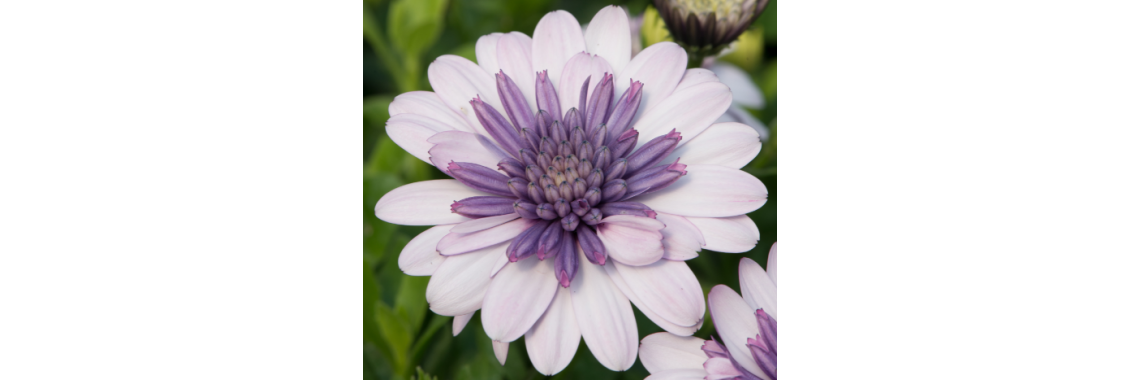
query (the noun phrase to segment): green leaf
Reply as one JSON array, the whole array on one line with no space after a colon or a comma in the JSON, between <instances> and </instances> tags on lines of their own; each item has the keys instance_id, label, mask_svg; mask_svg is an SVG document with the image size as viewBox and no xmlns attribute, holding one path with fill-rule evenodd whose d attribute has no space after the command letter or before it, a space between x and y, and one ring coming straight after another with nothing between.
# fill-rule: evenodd
<instances>
[{"instance_id":1,"label":"green leaf","mask_svg":"<svg viewBox=\"0 0 1140 380\"><path fill-rule=\"evenodd\" d=\"M379 331L375 319L375 313L374 309L378 296L378 290L372 272L371 266L367 260L365 260L363 273L364 313L364 341L374 344L380 344L380 338Z\"/></svg>"},{"instance_id":2,"label":"green leaf","mask_svg":"<svg viewBox=\"0 0 1140 380\"><path fill-rule=\"evenodd\" d=\"M400 288L397 294L395 310L408 326L412 333L418 333L423 322L425 315L428 310L428 306L425 297L427 285L430 279L428 276L410 276L404 275L401 281ZM410 240L406 237L400 236L393 243L392 252L398 252Z\"/></svg>"},{"instance_id":3,"label":"green leaf","mask_svg":"<svg viewBox=\"0 0 1140 380\"><path fill-rule=\"evenodd\" d=\"M430 375L424 372L422 368L417 366L416 369L416 375L413 380L438 380L438 378Z\"/></svg>"},{"instance_id":4,"label":"green leaf","mask_svg":"<svg viewBox=\"0 0 1140 380\"><path fill-rule=\"evenodd\" d=\"M388 110L390 104L395 97L391 95L379 95L364 98L363 103L363 116L365 121L371 126L382 128L390 116Z\"/></svg>"},{"instance_id":5,"label":"green leaf","mask_svg":"<svg viewBox=\"0 0 1140 380\"><path fill-rule=\"evenodd\" d=\"M447 0L395 0L389 8L388 33L392 45L406 57L419 57L425 50L436 42L442 30L444 13L447 4Z\"/></svg>"},{"instance_id":6,"label":"green leaf","mask_svg":"<svg viewBox=\"0 0 1140 380\"><path fill-rule=\"evenodd\" d=\"M385 135L380 137L371 157L368 168L366 166L366 175L377 173L400 173L399 169L404 160L404 156L408 155L405 151L387 136Z\"/></svg>"},{"instance_id":7,"label":"green leaf","mask_svg":"<svg viewBox=\"0 0 1140 380\"><path fill-rule=\"evenodd\" d=\"M406 373L408 362L407 358L408 350L412 341L412 337L408 326L402 322L395 312L387 305L382 302L378 302L375 307L376 315L376 321L391 353L391 362L396 373L402 374Z\"/></svg>"}]
</instances>

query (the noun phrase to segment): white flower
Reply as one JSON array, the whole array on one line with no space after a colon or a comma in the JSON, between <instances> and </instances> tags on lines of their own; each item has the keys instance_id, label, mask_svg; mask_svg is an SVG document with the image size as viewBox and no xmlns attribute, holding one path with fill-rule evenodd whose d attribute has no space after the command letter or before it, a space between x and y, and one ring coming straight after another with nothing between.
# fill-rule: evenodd
<instances>
[{"instance_id":1,"label":"white flower","mask_svg":"<svg viewBox=\"0 0 1140 380\"><path fill-rule=\"evenodd\" d=\"M723 342L678 336L667 333L650 334L641 342L640 355L642 363L651 374L647 379L693 380L704 379L715 379L776 380L776 271L777 244L773 244L769 255L767 272L751 259L743 258L740 263L739 274L743 297L724 285L717 285L709 293L708 304L717 332Z\"/></svg>"},{"instance_id":2,"label":"white flower","mask_svg":"<svg viewBox=\"0 0 1140 380\"><path fill-rule=\"evenodd\" d=\"M713 123L731 105L732 93L708 69L687 70L685 51L673 43L654 44L631 59L628 15L613 5L598 12L584 33L574 17L565 11L550 12L537 24L533 38L518 32L489 34L480 38L476 46L478 65L458 56L439 56L427 70L434 92L417 91L398 95L391 105L387 133L401 147L456 179L417 182L390 191L376 205L376 217L394 224L434 226L413 239L400 254L399 266L408 275L432 276L425 294L433 312L456 317L454 331L460 331L476 310L483 309L481 320L500 360L505 360L508 343L524 337L531 361L540 372L551 375L565 369L582 339L602 365L614 370L628 370L637 358L638 334L631 303L666 331L689 336L701 326L705 310L702 289L685 262L703 249L742 253L753 248L760 234L746 214L765 204L767 192L761 181L739 169L760 151L759 135L750 127L737 123Z\"/></svg>"}]
</instances>

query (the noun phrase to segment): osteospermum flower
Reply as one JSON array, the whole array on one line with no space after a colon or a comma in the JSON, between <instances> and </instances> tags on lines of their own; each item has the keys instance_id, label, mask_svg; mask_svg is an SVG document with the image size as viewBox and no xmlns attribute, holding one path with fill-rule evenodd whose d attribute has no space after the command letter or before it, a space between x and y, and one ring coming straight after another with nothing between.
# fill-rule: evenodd
<instances>
[{"instance_id":1,"label":"osteospermum flower","mask_svg":"<svg viewBox=\"0 0 1140 380\"><path fill-rule=\"evenodd\" d=\"M687 48L689 52L703 57L717 54L740 36L763 11L769 0L654 0L654 4L674 39Z\"/></svg>"},{"instance_id":2,"label":"osteospermum flower","mask_svg":"<svg viewBox=\"0 0 1140 380\"><path fill-rule=\"evenodd\" d=\"M714 339L706 340L663 333L651 334L642 341L640 356L642 363L651 374L647 379L691 380L712 379L777 380L776 309L776 244L772 244L766 272L752 259L741 258L739 273L743 297L725 285L717 285L709 293L708 304L717 333L723 342Z\"/></svg>"},{"instance_id":3,"label":"osteospermum flower","mask_svg":"<svg viewBox=\"0 0 1140 380\"><path fill-rule=\"evenodd\" d=\"M706 69L686 70L685 51L674 43L655 44L631 59L628 17L620 7L607 7L598 12L583 34L575 17L564 11L549 12L538 24L532 38L518 32L481 36L476 46L477 64L457 56L443 55L430 64L427 75L435 92L414 92L398 95L391 105L387 134L409 153L434 165L453 178L407 184L386 194L376 205L376 217L393 224L435 225L409 242L399 256L399 267L409 275L431 275L426 296L433 312L454 317L455 334L482 308L482 324L501 362L505 360L508 343L524 337L532 364L543 374L557 374L571 361L581 338L604 367L625 371L636 361L638 338L631 302L655 323L676 334L690 335L703 324L704 302L699 283L684 261L695 257L701 248L737 253L751 249L760 235L755 225L745 214L765 204L767 190L757 178L739 170L761 150L755 130L739 123L712 124L731 104L731 91Z\"/></svg>"}]
</instances>

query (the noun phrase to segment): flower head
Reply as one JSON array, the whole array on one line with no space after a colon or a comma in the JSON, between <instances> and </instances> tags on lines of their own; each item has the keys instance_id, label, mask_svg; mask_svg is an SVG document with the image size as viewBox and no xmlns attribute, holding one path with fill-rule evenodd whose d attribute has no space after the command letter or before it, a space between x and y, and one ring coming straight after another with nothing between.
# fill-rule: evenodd
<instances>
[{"instance_id":1,"label":"flower head","mask_svg":"<svg viewBox=\"0 0 1140 380\"><path fill-rule=\"evenodd\" d=\"M740 36L763 11L769 0L654 0L654 4L674 39L692 53L703 57L717 54Z\"/></svg>"},{"instance_id":2,"label":"flower head","mask_svg":"<svg viewBox=\"0 0 1140 380\"><path fill-rule=\"evenodd\" d=\"M583 33L574 17L562 10L547 14L539 23L532 38L517 32L482 36L476 46L478 65L457 56L441 56L430 65L427 76L435 91L400 94L391 105L388 135L409 153L432 164L455 179L417 182L390 191L376 205L376 217L395 224L436 225L413 239L400 254L399 267L407 274L432 276L425 294L434 313L455 316L456 334L479 308L484 330L494 342L501 361L506 357L508 343L525 336L531 361L544 374L558 373L571 361L581 337L601 363L612 370L627 370L636 359L637 335L631 302L664 329L689 336L703 323L704 304L700 286L684 261L703 248L731 252L750 250L759 236L756 227L744 214L759 208L766 201L766 189L758 179L739 170L760 151L757 132L739 123L712 124L731 104L731 91L706 70L686 71L686 52L674 43L652 45L631 59L628 15L618 6L600 10Z\"/></svg>"},{"instance_id":3,"label":"flower head","mask_svg":"<svg viewBox=\"0 0 1140 380\"><path fill-rule=\"evenodd\" d=\"M640 355L643 364L651 374L673 378L704 378L758 380L776 380L777 347L776 308L776 244L772 245L769 257L767 273L752 259L742 258L740 265L740 281L743 292L743 297L724 285L717 285L710 291L708 301L714 324L721 341L678 336L667 333L650 334L641 342Z\"/></svg>"}]
</instances>

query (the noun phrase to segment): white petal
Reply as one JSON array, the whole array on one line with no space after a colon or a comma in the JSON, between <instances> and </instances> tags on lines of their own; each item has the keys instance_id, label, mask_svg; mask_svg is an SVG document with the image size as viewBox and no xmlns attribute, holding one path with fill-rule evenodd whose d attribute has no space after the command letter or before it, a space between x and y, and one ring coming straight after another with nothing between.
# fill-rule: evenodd
<instances>
[{"instance_id":1,"label":"white petal","mask_svg":"<svg viewBox=\"0 0 1140 380\"><path fill-rule=\"evenodd\" d=\"M743 377L744 373L736 368L736 367L729 358L719 357L715 357L707 360L704 364L705 372L709 374L706 377L707 380L731 380L740 379ZM762 377L761 380L772 380Z\"/></svg>"},{"instance_id":2,"label":"white petal","mask_svg":"<svg viewBox=\"0 0 1140 380\"><path fill-rule=\"evenodd\" d=\"M704 248L709 250L728 253L740 253L747 252L753 249L760 237L759 230L753 221L746 215L721 218L687 217L705 236L706 242Z\"/></svg>"},{"instance_id":3,"label":"white petal","mask_svg":"<svg viewBox=\"0 0 1140 380\"><path fill-rule=\"evenodd\" d=\"M450 161L475 163L493 169L497 169L499 161L509 156L491 140L485 136L467 132L455 131L447 131L434 134L428 141L434 145L428 150L430 162L442 171L447 173L446 169Z\"/></svg>"},{"instance_id":4,"label":"white petal","mask_svg":"<svg viewBox=\"0 0 1140 380\"><path fill-rule=\"evenodd\" d=\"M412 155L426 162L430 163L428 151L435 145L428 142L429 138L439 132L455 130L450 126L429 117L408 113L390 117L386 124L385 132L396 144Z\"/></svg>"},{"instance_id":5,"label":"white petal","mask_svg":"<svg viewBox=\"0 0 1140 380\"><path fill-rule=\"evenodd\" d=\"M453 327L452 325L453 332L453 336L457 336L465 327L472 318L474 313L465 314L453 317Z\"/></svg>"},{"instance_id":6,"label":"white petal","mask_svg":"<svg viewBox=\"0 0 1140 380\"><path fill-rule=\"evenodd\" d=\"M514 82L526 98L532 115L537 111L535 93L535 72L532 68L532 41L530 37L520 32L512 32L503 36L498 45L498 61L501 68Z\"/></svg>"},{"instance_id":7,"label":"white petal","mask_svg":"<svg viewBox=\"0 0 1140 380\"><path fill-rule=\"evenodd\" d=\"M703 369L682 369L668 370L653 374L652 374L644 380L705 380L707 374Z\"/></svg>"},{"instance_id":8,"label":"white petal","mask_svg":"<svg viewBox=\"0 0 1140 380\"><path fill-rule=\"evenodd\" d=\"M696 337L678 336L665 332L651 334L642 340L639 352L639 357L644 367L651 373L655 373L668 370L679 369L703 369L703 363L708 358L702 349L705 340Z\"/></svg>"},{"instance_id":9,"label":"white petal","mask_svg":"<svg viewBox=\"0 0 1140 380\"><path fill-rule=\"evenodd\" d=\"M762 373L752 357L751 352L747 347L747 338L753 338L759 334L758 324L753 310L748 306L743 299L730 288L724 285L716 285L709 293L709 309L719 336L731 355L741 367L754 374Z\"/></svg>"},{"instance_id":10,"label":"white petal","mask_svg":"<svg viewBox=\"0 0 1140 380\"><path fill-rule=\"evenodd\" d=\"M674 163L679 157L682 163L689 165L718 165L738 169L742 168L754 159L761 149L760 136L752 127L739 123L715 123L699 134L689 139L688 143L679 146L661 162Z\"/></svg>"},{"instance_id":11,"label":"white petal","mask_svg":"<svg viewBox=\"0 0 1140 380\"><path fill-rule=\"evenodd\" d=\"M605 247L609 257L629 265L646 265L659 261L664 254L663 237L660 231L666 226L655 219L628 215L615 215L604 218L597 226L597 235Z\"/></svg>"},{"instance_id":12,"label":"white petal","mask_svg":"<svg viewBox=\"0 0 1140 380\"><path fill-rule=\"evenodd\" d=\"M448 179L423 181L404 185L385 194L378 202L375 208L376 216L380 219L390 223L404 225L432 225L461 223L470 219L451 212L450 206L453 201L475 196L484 196L491 195L470 188L455 180Z\"/></svg>"},{"instance_id":13,"label":"white petal","mask_svg":"<svg viewBox=\"0 0 1140 380\"><path fill-rule=\"evenodd\" d=\"M459 234L467 234L485 230L490 228L495 227L514 220L520 217L516 212L502 215L486 217L470 220L453 226L449 232Z\"/></svg>"},{"instance_id":14,"label":"white petal","mask_svg":"<svg viewBox=\"0 0 1140 380\"><path fill-rule=\"evenodd\" d=\"M467 120L468 124L472 126L474 131L485 136L490 136L479 122L469 102L478 96L485 102L491 105L501 113L503 109L498 95L493 76L477 65L462 57L451 55L444 55L439 57L428 66L428 79L436 93L444 103Z\"/></svg>"},{"instance_id":15,"label":"white petal","mask_svg":"<svg viewBox=\"0 0 1140 380\"><path fill-rule=\"evenodd\" d=\"M763 95L760 90L745 71L732 64L717 62L711 67L711 71L715 73L721 82L729 86L733 94L733 102L748 108L758 109L764 107L764 103Z\"/></svg>"},{"instance_id":16,"label":"white petal","mask_svg":"<svg viewBox=\"0 0 1140 380\"><path fill-rule=\"evenodd\" d=\"M708 82L695 85L685 89L675 92L656 106L649 109L644 114L636 123L633 128L639 131L644 138L639 138L638 147L654 137L663 135L674 129L682 135L681 144L685 144L688 136L695 136L701 133L728 109L731 104L732 95L726 86L720 83Z\"/></svg>"},{"instance_id":17,"label":"white petal","mask_svg":"<svg viewBox=\"0 0 1140 380\"><path fill-rule=\"evenodd\" d=\"M623 8L611 5L602 8L594 17L588 25L585 32L585 39L587 51L602 57L608 61L615 72L620 73L630 60L631 56L631 39L629 21L629 16ZM621 96L620 92L614 96Z\"/></svg>"},{"instance_id":18,"label":"white petal","mask_svg":"<svg viewBox=\"0 0 1140 380\"><path fill-rule=\"evenodd\" d=\"M700 322L705 312L704 294L699 282L687 264L681 261L661 260L653 264L642 266L628 266L616 261L613 266L630 289L642 302L637 306L644 311L646 307L669 322L682 326L693 326ZM607 271L610 271L610 263L606 262Z\"/></svg>"},{"instance_id":19,"label":"white petal","mask_svg":"<svg viewBox=\"0 0 1140 380\"><path fill-rule=\"evenodd\" d=\"M414 114L431 118L452 127L451 129L471 132L475 132L465 118L444 103L437 94L427 91L413 91L397 95L389 106L389 116L393 117L403 114Z\"/></svg>"},{"instance_id":20,"label":"white petal","mask_svg":"<svg viewBox=\"0 0 1140 380\"><path fill-rule=\"evenodd\" d=\"M561 74L558 89L559 100L564 115L571 108L577 108L581 111L583 107L579 104L582 85L586 79L590 80L587 90L587 100L598 82L603 78L604 73L613 73L612 69L607 61L603 58L583 52L575 55L569 60ZM614 97L621 96L618 92Z\"/></svg>"},{"instance_id":21,"label":"white petal","mask_svg":"<svg viewBox=\"0 0 1140 380\"><path fill-rule=\"evenodd\" d=\"M774 319L777 318L777 290L776 286L768 275L756 262L748 258L742 258L739 267L739 273L743 298L748 305L754 310L762 309Z\"/></svg>"},{"instance_id":22,"label":"white petal","mask_svg":"<svg viewBox=\"0 0 1140 380\"><path fill-rule=\"evenodd\" d=\"M485 331L492 340L511 341L516 340L529 330L548 308L559 286L553 270L553 260L539 261L535 255L506 266L492 279L483 300L482 323ZM480 270L481 275L488 272Z\"/></svg>"},{"instance_id":23,"label":"white petal","mask_svg":"<svg viewBox=\"0 0 1140 380\"><path fill-rule=\"evenodd\" d=\"M663 237L664 253L663 258L669 260L688 260L697 257L698 253L705 244L703 235L697 227L684 217L665 213L657 213L657 220L663 223L666 227L661 230Z\"/></svg>"},{"instance_id":24,"label":"white petal","mask_svg":"<svg viewBox=\"0 0 1140 380\"><path fill-rule=\"evenodd\" d=\"M561 74L565 65L573 55L586 50L585 43L581 28L576 18L568 12L562 10L558 10L546 14L538 23L533 34L532 55L533 70L537 72L547 70L549 78L561 78Z\"/></svg>"},{"instance_id":25,"label":"white petal","mask_svg":"<svg viewBox=\"0 0 1140 380\"><path fill-rule=\"evenodd\" d=\"M496 260L498 255L504 255L508 244L504 243L467 254L449 257L436 271L431 278L426 289L426 298L432 311L440 315L455 316L472 313L480 308L490 280L485 274L489 270Z\"/></svg>"},{"instance_id":26,"label":"white petal","mask_svg":"<svg viewBox=\"0 0 1140 380\"><path fill-rule=\"evenodd\" d=\"M759 120L754 117L751 113L737 105L733 103L723 115L716 120L716 123L725 123L732 122L744 124L752 128L760 137L761 142L769 140L769 132L766 126Z\"/></svg>"},{"instance_id":27,"label":"white petal","mask_svg":"<svg viewBox=\"0 0 1140 380\"><path fill-rule=\"evenodd\" d=\"M771 278L773 284L777 284L777 252L776 243L773 244L770 250L767 265L767 269L766 271Z\"/></svg>"},{"instance_id":28,"label":"white petal","mask_svg":"<svg viewBox=\"0 0 1140 380\"><path fill-rule=\"evenodd\" d=\"M419 234L405 245L398 258L398 267L406 274L414 276L431 276L445 259L435 248L439 240L443 238L454 225L440 225L431 228Z\"/></svg>"},{"instance_id":29,"label":"white petal","mask_svg":"<svg viewBox=\"0 0 1140 380\"><path fill-rule=\"evenodd\" d=\"M557 292L550 306L544 314L525 335L525 342L529 358L536 369L541 373L548 376L561 372L571 362L578 348L581 337L578 323L573 310L570 291L566 288L559 287Z\"/></svg>"},{"instance_id":30,"label":"white petal","mask_svg":"<svg viewBox=\"0 0 1140 380\"><path fill-rule=\"evenodd\" d=\"M684 75L687 64L687 55L683 48L672 42L661 42L646 48L631 60L615 79L615 97L620 97L628 88L632 80L643 82L641 105L635 118L636 120L663 101L672 94ZM642 130L642 136L651 136L646 134Z\"/></svg>"},{"instance_id":31,"label":"white petal","mask_svg":"<svg viewBox=\"0 0 1140 380\"><path fill-rule=\"evenodd\" d=\"M466 234L449 233L440 240L436 247L440 254L447 256L462 254L512 240L524 231L532 226L535 221L528 219L517 219L510 222L480 231Z\"/></svg>"},{"instance_id":32,"label":"white petal","mask_svg":"<svg viewBox=\"0 0 1140 380\"><path fill-rule=\"evenodd\" d=\"M498 45L503 33L492 33L480 37L475 44L476 56L479 66L492 75L499 72L500 68L498 61Z\"/></svg>"},{"instance_id":33,"label":"white petal","mask_svg":"<svg viewBox=\"0 0 1140 380\"><path fill-rule=\"evenodd\" d=\"M660 191L630 199L630 201L641 202L656 211L684 216L711 217L725 217L741 215L754 211L763 205L767 198L767 191L763 183L752 175L737 169L713 165L690 165L686 168L687 173L676 182ZM706 242L710 239L706 233Z\"/></svg>"},{"instance_id":34,"label":"white petal","mask_svg":"<svg viewBox=\"0 0 1140 380\"><path fill-rule=\"evenodd\" d=\"M497 360L499 361L501 365L505 365L506 360L508 355L509 346L509 342L504 342L496 340L493 340L493 350Z\"/></svg>"},{"instance_id":35,"label":"white petal","mask_svg":"<svg viewBox=\"0 0 1140 380\"><path fill-rule=\"evenodd\" d=\"M719 78L710 70L702 68L692 68L686 70L680 82L674 90L677 91L690 87L697 84L709 82L719 82Z\"/></svg>"},{"instance_id":36,"label":"white petal","mask_svg":"<svg viewBox=\"0 0 1140 380\"><path fill-rule=\"evenodd\" d=\"M592 353L601 364L610 370L623 371L631 368L637 357L637 327L632 308L628 299L614 284L602 268L589 262L579 248L579 271L571 284L573 308L580 326L587 326L581 330L583 338Z\"/></svg>"},{"instance_id":37,"label":"white petal","mask_svg":"<svg viewBox=\"0 0 1140 380\"><path fill-rule=\"evenodd\" d=\"M498 259L492 268L490 275L491 279L503 268L509 263L509 259L504 251L504 255Z\"/></svg>"},{"instance_id":38,"label":"white petal","mask_svg":"<svg viewBox=\"0 0 1140 380\"><path fill-rule=\"evenodd\" d=\"M663 318L645 305L625 282L614 266L614 261L607 261L605 266L606 272L616 287L649 319L657 325L672 334L680 336L687 336L691 335L701 328L703 324L703 319L696 324L691 326L681 326L673 323Z\"/></svg>"}]
</instances>

